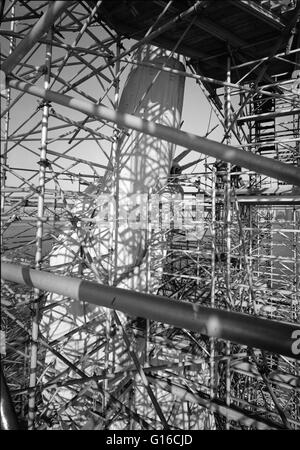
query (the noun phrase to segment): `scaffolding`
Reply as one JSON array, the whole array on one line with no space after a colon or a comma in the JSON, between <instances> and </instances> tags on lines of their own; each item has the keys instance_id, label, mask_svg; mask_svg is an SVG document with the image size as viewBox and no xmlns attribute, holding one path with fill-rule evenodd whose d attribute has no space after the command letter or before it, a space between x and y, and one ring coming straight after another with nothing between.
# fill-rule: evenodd
<instances>
[{"instance_id":1,"label":"scaffolding","mask_svg":"<svg viewBox=\"0 0 300 450\"><path fill-rule=\"evenodd\" d=\"M299 82L300 66L299 1L286 2L226 0L229 16L224 18L216 1L152 1L141 7L142 2L128 1L41 2L12 0L2 3L1 20L1 100L2 140L1 183L1 245L3 268L1 311L1 390L6 420L2 428L55 429L175 429L299 429L299 324L300 312L299 241L300 219ZM211 111L206 136L185 131L184 122L176 127L148 119L137 111L128 113L119 110L121 94L133 68L148 68L153 78L140 101L139 107L161 74L195 83ZM141 215L135 214L133 236L143 244L136 260L124 268L120 262L124 244L120 239L123 221L120 199L120 146L140 137L149 143L157 141L177 146L169 176L154 174L156 181L138 202L146 207L141 228ZM208 139L222 127L218 142ZM200 42L209 52L199 51Z\"/></svg>"}]
</instances>

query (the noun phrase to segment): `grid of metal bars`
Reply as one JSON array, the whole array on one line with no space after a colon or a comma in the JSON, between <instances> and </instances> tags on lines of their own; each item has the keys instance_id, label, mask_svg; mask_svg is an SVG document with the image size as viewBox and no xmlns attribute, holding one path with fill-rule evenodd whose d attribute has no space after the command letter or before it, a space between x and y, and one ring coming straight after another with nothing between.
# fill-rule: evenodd
<instances>
[{"instance_id":1,"label":"grid of metal bars","mask_svg":"<svg viewBox=\"0 0 300 450\"><path fill-rule=\"evenodd\" d=\"M72 314L73 300L13 285L3 280L2 324L6 346L2 358L5 376L20 421L27 422L30 429L124 428L128 429L257 428L299 428L299 366L297 360L147 321L126 321L111 311L90 311L84 304L82 319L74 322L71 331L51 341L38 331L41 315L48 314L50 327L52 313ZM22 91L10 87L10 81L37 84L61 94L71 94L87 102L117 109L119 94L131 66L139 63L136 51L159 33L156 23L170 7L166 2L143 39L130 46L127 40L96 19L101 0L92 8L88 2L56 2L51 8L47 2L10 1L5 3L2 31L2 66L8 77L7 87L1 91L3 130L1 198L2 226L2 253L6 261L29 264L37 269L76 275L114 286L117 254L110 251L116 239L116 233L102 256L105 266L95 258L101 237L93 228L96 198L108 181L117 189L116 173L117 143L131 132L105 120L65 108L53 102L36 100ZM299 188L229 163L216 164L214 158L206 155L202 172L195 172L196 164L186 165L190 172L167 182L181 186L185 197L201 194L204 200L204 234L187 240L185 234L178 235L170 230L162 230L153 237L149 223L149 250L147 256L149 288L157 270L161 270L161 284L154 293L215 307L268 317L275 320L299 323ZM230 80L231 70L236 69L229 50L226 81L212 80L218 87L219 104L212 100L210 106L224 128L224 142L229 145L236 138L236 147L298 167L299 163L299 91L296 78L277 77L271 85L248 85L243 79L233 84ZM195 78L205 95L210 96L203 83L208 81L191 68L184 75ZM52 265L53 245L56 250L70 253L69 258ZM59 370L45 360L47 351L60 361ZM157 250L163 241L167 248L161 260L157 260ZM248 61L249 72L261 61ZM111 224L115 234L119 223L115 217ZM93 182L94 189L86 189ZM274 58L285 58L281 53Z\"/></svg>"}]
</instances>

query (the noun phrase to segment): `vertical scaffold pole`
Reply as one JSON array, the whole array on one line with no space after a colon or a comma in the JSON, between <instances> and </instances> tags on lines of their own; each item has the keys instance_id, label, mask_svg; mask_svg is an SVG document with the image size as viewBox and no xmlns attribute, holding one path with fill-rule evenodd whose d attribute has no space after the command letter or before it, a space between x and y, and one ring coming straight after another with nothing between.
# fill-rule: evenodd
<instances>
[{"instance_id":1,"label":"vertical scaffold pole","mask_svg":"<svg viewBox=\"0 0 300 450\"><path fill-rule=\"evenodd\" d=\"M118 198L119 200L119 145L118 140L119 132L117 124L114 124L113 132L114 140L112 144L112 152L111 150L113 167L112 182L112 194L114 201L110 206L113 210L111 212L111 217L113 217L112 231L110 232L109 247L109 251L112 251L109 272L109 284L114 285L117 278L118 245L119 205ZM107 310L106 330L105 328L107 342L105 350L106 366L108 373L113 373L115 362L114 348L115 344L114 339L112 336L112 328L114 325L114 317L111 310ZM121 46L120 43L120 38L117 38L116 45L116 56L115 71L114 86L115 90L114 99L114 109L117 110L119 101L119 87L120 65L120 61L119 59ZM108 401L107 393L109 389L109 379L104 379L104 392L103 399L104 403L103 408L104 412Z\"/></svg>"},{"instance_id":2,"label":"vertical scaffold pole","mask_svg":"<svg viewBox=\"0 0 300 450\"><path fill-rule=\"evenodd\" d=\"M212 169L212 188L211 211L211 227L212 249L211 277L211 307L214 308L215 306L215 296L216 278L215 280L216 272L215 268L216 258L216 169L214 166ZM213 400L215 396L215 338L210 336L210 399ZM212 429L213 419L213 411L210 411L210 429Z\"/></svg>"},{"instance_id":3,"label":"vertical scaffold pole","mask_svg":"<svg viewBox=\"0 0 300 450\"><path fill-rule=\"evenodd\" d=\"M299 219L300 211L295 208L294 206L293 211L293 224L294 228L293 237L293 251L294 263L295 285L295 293L294 291L292 302L291 321L297 321L298 312L298 308L300 304L300 269L299 246L299 234L296 232L299 228Z\"/></svg>"},{"instance_id":4,"label":"vertical scaffold pole","mask_svg":"<svg viewBox=\"0 0 300 450\"><path fill-rule=\"evenodd\" d=\"M118 276L118 244L119 222L119 169L120 171L119 163L120 155L119 136L119 132L118 125L114 123L114 141L112 145L112 153L114 170L113 171L113 197L115 201L114 207L115 209L115 217L113 231L114 248L113 261L112 267L113 279L113 285L116 281ZM116 45L116 58L117 58L115 66L115 81L114 79L115 88L114 109L117 110L119 102L119 86L120 66L120 62L119 55L120 57L121 48L120 39L118 38Z\"/></svg>"},{"instance_id":5,"label":"vertical scaffold pole","mask_svg":"<svg viewBox=\"0 0 300 450\"><path fill-rule=\"evenodd\" d=\"M47 101L43 106L42 121L41 139L40 158L39 163L40 167L39 172L39 187L38 200L37 219L36 242L35 267L37 270L41 270L43 238L43 219L44 211L45 189L45 179L47 163L47 140L48 130L49 104ZM35 411L35 388L37 375L36 373L37 365L38 340L39 328L39 303L37 300L33 307L33 314L31 336L32 340L31 344L30 365L29 392L28 419L28 429L34 429ZM44 88L48 89L50 82L52 51L52 46L51 42L52 38L52 30L50 30L47 37L49 42L46 46L46 52L45 63L46 71L44 79ZM36 301L40 295L40 289L34 289L34 297Z\"/></svg>"},{"instance_id":6,"label":"vertical scaffold pole","mask_svg":"<svg viewBox=\"0 0 300 450\"><path fill-rule=\"evenodd\" d=\"M11 92L10 86L6 88L6 109L7 111L5 115L4 134L4 138L3 157L1 167L1 214L5 213L4 212L5 204L5 194L4 189L6 185L6 177L8 153L9 134L10 114ZM11 10L11 21L10 30L13 34L15 31L15 22L14 18L15 14L15 7L13 6ZM10 38L9 51L9 56L13 52L15 44L15 39L12 35ZM1 232L1 248L3 248L3 235Z\"/></svg>"},{"instance_id":7,"label":"vertical scaffold pole","mask_svg":"<svg viewBox=\"0 0 300 450\"><path fill-rule=\"evenodd\" d=\"M226 184L225 191L226 199L225 203L226 207L226 253L227 257L226 262L226 288L227 300L231 308L231 291L230 293L231 285L231 210L231 164L227 162L226 179ZM231 113L231 91L228 84L225 88L225 122L226 144L230 146L230 133L231 125L230 121ZM226 405L230 407L230 387L231 389L230 380L230 364L231 344L227 340L226 345ZM231 83L231 64L230 55L227 58L227 77L226 79L227 83ZM230 423L228 419L226 419L226 430L230 429Z\"/></svg>"}]
</instances>

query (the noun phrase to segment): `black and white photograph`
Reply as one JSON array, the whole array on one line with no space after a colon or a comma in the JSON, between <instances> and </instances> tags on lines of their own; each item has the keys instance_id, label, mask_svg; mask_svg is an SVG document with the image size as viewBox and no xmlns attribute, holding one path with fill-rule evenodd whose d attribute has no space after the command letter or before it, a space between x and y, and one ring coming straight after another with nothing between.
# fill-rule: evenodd
<instances>
[{"instance_id":1,"label":"black and white photograph","mask_svg":"<svg viewBox=\"0 0 300 450\"><path fill-rule=\"evenodd\" d=\"M0 0L1 181L1 319L0 342L1 364L1 431L27 432L64 432L62 436L83 436L82 443L89 446L95 436L100 448L200 448L201 437L228 439L242 431L278 430L300 432L300 0Z\"/></svg>"}]
</instances>

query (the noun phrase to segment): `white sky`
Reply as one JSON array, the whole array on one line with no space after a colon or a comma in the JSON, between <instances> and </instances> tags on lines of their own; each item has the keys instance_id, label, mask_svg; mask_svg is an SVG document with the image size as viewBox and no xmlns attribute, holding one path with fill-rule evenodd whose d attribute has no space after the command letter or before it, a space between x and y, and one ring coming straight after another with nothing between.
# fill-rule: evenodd
<instances>
[{"instance_id":1,"label":"white sky","mask_svg":"<svg viewBox=\"0 0 300 450\"><path fill-rule=\"evenodd\" d=\"M206 134L208 130L214 128L219 122L214 113L210 118L211 108L208 101L203 94L200 88L193 79L186 78L183 112L182 117L183 123L182 130L202 136ZM30 130L41 119L42 111L40 110L30 119L40 103L40 99L25 94L10 111L10 132L19 135ZM22 140L22 144L30 150L25 149L19 145L15 146L9 153L8 162L10 167L25 168L30 169L34 168L38 169L38 156L33 155L32 151L39 153L41 126L38 126L35 134L31 133L29 137L37 139L33 141ZM106 159L96 143L88 139L73 149L69 154L73 156L106 165ZM82 84L78 88L89 94L97 101L103 92L98 82L94 78ZM83 114L58 105L51 104L55 111L73 120L81 120L85 118ZM42 65L45 60L45 45L40 45L27 63L36 66ZM58 140L48 145L49 150L61 153L65 152L69 146L67 141ZM78 65L72 65L61 72L60 77L69 81L82 66ZM224 135L220 123L217 128L210 134L209 139L220 141ZM88 48L95 43L89 36L84 35L77 45ZM52 61L65 56L66 50L54 47ZM76 173L93 173L86 165L79 164L72 170ZM197 159L200 155L192 151L182 162L183 164ZM65 32L66 43L72 44L77 34ZM8 40L1 36L2 52L7 55L8 49ZM21 183L14 176L8 175L7 184L13 186ZM62 125L65 123L50 116L49 127ZM66 168L71 165L72 161L60 159L59 164ZM103 65L103 59L99 58L92 63L95 68ZM110 153L110 144L102 140L100 144ZM58 131L49 131L48 140L58 135ZM134 40L126 40L123 44L126 48L134 44ZM203 170L202 164L197 165L199 166L188 169L197 172ZM92 122L86 126L94 129L100 125L96 122ZM100 132L110 135L111 129L104 127ZM18 95L20 91L12 90L11 95L12 100ZM62 85L57 81L51 89L58 90ZM121 89L126 79L126 69L120 83ZM76 128L72 126L61 130L60 134ZM18 171L18 173L28 179L30 173ZM75 97L82 98L78 93L71 92L67 94ZM75 188L72 182L65 185L69 190ZM43 87L43 75L36 84ZM23 25L18 23L16 31L22 31ZM1 97L2 111L6 105L5 100ZM102 72L111 78L110 71L106 69ZM106 98L103 103L112 108L111 104ZM9 29L9 22L3 24L3 29ZM92 55L85 57L88 62L95 57ZM69 63L77 61L72 55L69 59ZM20 130L16 131L25 119L26 123ZM97 36L99 28L94 26L93 31ZM2 124L1 131L2 137L4 132L4 124ZM80 132L77 137L84 136L85 132ZM180 153L183 149L178 147L176 154ZM96 169L99 174L103 174L102 169ZM20 73L25 73L26 67L23 67ZM9 148L13 147L15 143L10 142ZM54 155L49 155L50 160L54 159ZM57 74L55 66L52 73ZM82 78L80 74L75 80ZM75 191L79 183L76 183ZM26 56L22 61L26 60ZM87 73L87 69L83 74Z\"/></svg>"}]
</instances>

